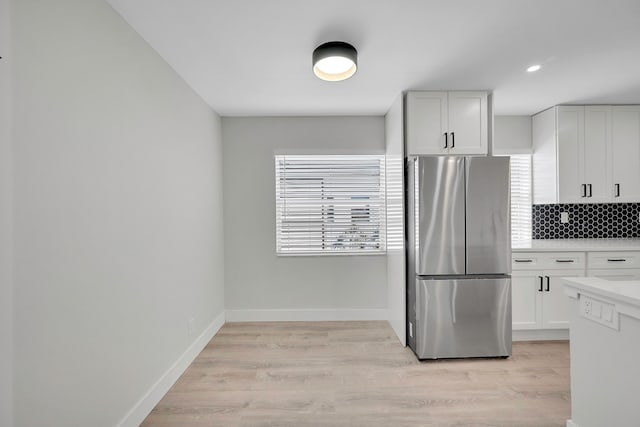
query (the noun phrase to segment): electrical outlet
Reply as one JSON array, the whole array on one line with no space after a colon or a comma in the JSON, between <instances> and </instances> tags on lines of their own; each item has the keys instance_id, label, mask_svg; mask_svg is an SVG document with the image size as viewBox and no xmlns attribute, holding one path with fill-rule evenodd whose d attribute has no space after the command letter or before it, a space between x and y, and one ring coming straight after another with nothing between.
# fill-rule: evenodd
<instances>
[{"instance_id":1,"label":"electrical outlet","mask_svg":"<svg viewBox=\"0 0 640 427\"><path fill-rule=\"evenodd\" d=\"M612 303L600 301L590 297L581 294L579 298L580 310L580 316L589 320L600 324L615 330L619 330L619 316L614 304Z\"/></svg>"},{"instance_id":2,"label":"electrical outlet","mask_svg":"<svg viewBox=\"0 0 640 427\"><path fill-rule=\"evenodd\" d=\"M569 213L567 212L561 212L560 215L560 221L562 224L566 224L569 223Z\"/></svg>"}]
</instances>

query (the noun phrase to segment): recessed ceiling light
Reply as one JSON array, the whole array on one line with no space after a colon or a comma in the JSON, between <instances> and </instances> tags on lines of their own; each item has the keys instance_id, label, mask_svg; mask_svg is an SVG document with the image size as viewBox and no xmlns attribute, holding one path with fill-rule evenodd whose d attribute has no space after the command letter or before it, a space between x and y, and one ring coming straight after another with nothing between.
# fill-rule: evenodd
<instances>
[{"instance_id":1,"label":"recessed ceiling light","mask_svg":"<svg viewBox=\"0 0 640 427\"><path fill-rule=\"evenodd\" d=\"M527 72L533 72L538 71L541 67L541 65L536 64L527 68Z\"/></svg>"},{"instance_id":2,"label":"recessed ceiling light","mask_svg":"<svg viewBox=\"0 0 640 427\"><path fill-rule=\"evenodd\" d=\"M313 51L313 70L315 75L319 78L326 81L340 81L345 80L354 75L357 69L357 50L351 45L345 42L333 41L322 44Z\"/></svg>"}]
</instances>

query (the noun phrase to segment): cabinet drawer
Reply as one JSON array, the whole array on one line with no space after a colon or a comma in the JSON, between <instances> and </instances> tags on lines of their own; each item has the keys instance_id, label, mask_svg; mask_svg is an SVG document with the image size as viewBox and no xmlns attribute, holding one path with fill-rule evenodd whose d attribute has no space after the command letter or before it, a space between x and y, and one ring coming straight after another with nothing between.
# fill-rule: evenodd
<instances>
[{"instance_id":1,"label":"cabinet drawer","mask_svg":"<svg viewBox=\"0 0 640 427\"><path fill-rule=\"evenodd\" d=\"M585 267L585 254L582 252L548 252L540 253L528 252L512 253L512 270L552 269L580 269Z\"/></svg>"},{"instance_id":2,"label":"cabinet drawer","mask_svg":"<svg viewBox=\"0 0 640 427\"><path fill-rule=\"evenodd\" d=\"M640 268L640 251L633 251L629 252L591 252L587 253L587 264L589 269L595 269Z\"/></svg>"},{"instance_id":3,"label":"cabinet drawer","mask_svg":"<svg viewBox=\"0 0 640 427\"><path fill-rule=\"evenodd\" d=\"M587 269L587 277L595 277L604 279L612 281L621 281L640 280L640 269L626 268L617 268L613 269Z\"/></svg>"}]
</instances>

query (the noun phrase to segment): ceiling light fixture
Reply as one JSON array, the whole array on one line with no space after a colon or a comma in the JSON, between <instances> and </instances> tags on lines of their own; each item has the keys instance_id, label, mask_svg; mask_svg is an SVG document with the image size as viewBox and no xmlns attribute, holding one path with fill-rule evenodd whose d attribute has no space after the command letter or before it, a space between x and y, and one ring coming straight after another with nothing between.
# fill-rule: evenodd
<instances>
[{"instance_id":1,"label":"ceiling light fixture","mask_svg":"<svg viewBox=\"0 0 640 427\"><path fill-rule=\"evenodd\" d=\"M538 71L541 67L541 65L536 64L527 68L527 72L533 72Z\"/></svg>"},{"instance_id":2,"label":"ceiling light fixture","mask_svg":"<svg viewBox=\"0 0 640 427\"><path fill-rule=\"evenodd\" d=\"M357 51L353 46L347 43L338 41L333 41L322 44L313 51L313 72L319 78L326 81L340 81L345 80L354 75L357 69Z\"/></svg>"}]
</instances>

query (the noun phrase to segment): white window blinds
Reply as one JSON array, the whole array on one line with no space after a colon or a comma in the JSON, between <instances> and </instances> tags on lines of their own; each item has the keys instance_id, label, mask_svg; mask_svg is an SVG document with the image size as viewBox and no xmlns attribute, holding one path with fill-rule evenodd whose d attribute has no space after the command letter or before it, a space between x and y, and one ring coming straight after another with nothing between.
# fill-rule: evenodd
<instances>
[{"instance_id":1,"label":"white window blinds","mask_svg":"<svg viewBox=\"0 0 640 427\"><path fill-rule=\"evenodd\" d=\"M276 155L275 159L276 179L276 248L278 254L334 254L379 253L385 251L385 165L384 156L362 155Z\"/></svg>"},{"instance_id":2,"label":"white window blinds","mask_svg":"<svg viewBox=\"0 0 640 427\"><path fill-rule=\"evenodd\" d=\"M512 241L527 240L531 240L532 224L531 219L532 213L531 190L531 155L511 155L511 217Z\"/></svg>"}]
</instances>

